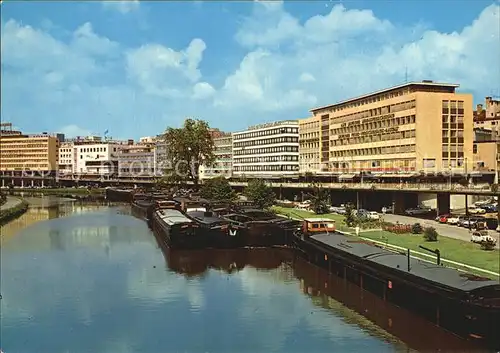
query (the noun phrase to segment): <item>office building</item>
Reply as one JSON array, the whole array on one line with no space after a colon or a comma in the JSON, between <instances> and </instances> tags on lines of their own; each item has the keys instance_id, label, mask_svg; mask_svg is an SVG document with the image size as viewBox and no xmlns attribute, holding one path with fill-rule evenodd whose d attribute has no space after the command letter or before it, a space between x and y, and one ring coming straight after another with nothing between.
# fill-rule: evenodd
<instances>
[{"instance_id":1,"label":"office building","mask_svg":"<svg viewBox=\"0 0 500 353\"><path fill-rule=\"evenodd\" d=\"M59 141L55 136L48 134L38 134L32 135L24 134L19 131L13 131L11 123L5 123L1 125L0 136L0 170L3 174L20 175L23 173L32 174L55 175L58 168L58 153Z\"/></svg>"},{"instance_id":2,"label":"office building","mask_svg":"<svg viewBox=\"0 0 500 353\"><path fill-rule=\"evenodd\" d=\"M153 159L154 175L159 177L163 176L167 176L172 170L171 164L169 160L168 151L168 145L165 141L158 137L155 141L155 146L153 154Z\"/></svg>"},{"instance_id":3,"label":"office building","mask_svg":"<svg viewBox=\"0 0 500 353\"><path fill-rule=\"evenodd\" d=\"M466 171L472 163L473 125L473 110L472 95L455 92L458 84L446 84L424 81L407 83L311 110L313 116L320 121L320 139L319 152L322 165L321 170L341 174L367 172L382 174L393 174L432 173L444 171L458 173Z\"/></svg>"},{"instance_id":4,"label":"office building","mask_svg":"<svg viewBox=\"0 0 500 353\"><path fill-rule=\"evenodd\" d=\"M218 134L218 137L213 138L214 144L214 150L215 160L212 166L200 166L199 173L200 179L207 179L215 177L223 176L228 178L232 176L232 135L227 133L225 134Z\"/></svg>"},{"instance_id":5,"label":"office building","mask_svg":"<svg viewBox=\"0 0 500 353\"><path fill-rule=\"evenodd\" d=\"M298 176L299 170L299 124L297 120L288 120L258 125L250 127L246 130L241 132L233 133L233 176L253 178L256 177L261 177L265 178Z\"/></svg>"},{"instance_id":6,"label":"office building","mask_svg":"<svg viewBox=\"0 0 500 353\"><path fill-rule=\"evenodd\" d=\"M321 171L320 146L320 119L317 115L309 118L299 120L299 161L300 163L299 170L301 174L308 173L317 173Z\"/></svg>"},{"instance_id":7,"label":"office building","mask_svg":"<svg viewBox=\"0 0 500 353\"><path fill-rule=\"evenodd\" d=\"M145 142L133 143L133 141L127 145L121 145L117 153L119 176L122 177L145 176L153 176L155 170L154 165L155 155L154 151L155 145L152 139L144 138L140 140Z\"/></svg>"},{"instance_id":8,"label":"office building","mask_svg":"<svg viewBox=\"0 0 500 353\"><path fill-rule=\"evenodd\" d=\"M73 168L75 174L86 174L112 176L117 174L118 170L118 151L123 144L115 142L103 142L93 143L89 141L83 144L75 144L74 151L76 159Z\"/></svg>"}]
</instances>

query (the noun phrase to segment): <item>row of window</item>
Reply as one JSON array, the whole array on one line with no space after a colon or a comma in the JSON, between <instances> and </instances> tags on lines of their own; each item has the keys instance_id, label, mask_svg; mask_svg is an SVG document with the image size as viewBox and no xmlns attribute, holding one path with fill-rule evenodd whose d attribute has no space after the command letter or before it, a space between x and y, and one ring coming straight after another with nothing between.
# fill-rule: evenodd
<instances>
[{"instance_id":1,"label":"row of window","mask_svg":"<svg viewBox=\"0 0 500 353\"><path fill-rule=\"evenodd\" d=\"M240 142L235 142L233 146L235 147L233 148L242 148L250 146L254 146L265 145L283 143L298 143L298 137L295 137L288 136L284 137L279 137L269 138L257 140L244 141Z\"/></svg>"},{"instance_id":2,"label":"row of window","mask_svg":"<svg viewBox=\"0 0 500 353\"><path fill-rule=\"evenodd\" d=\"M351 125L348 127L343 127L330 130L330 135L340 135L350 133L369 131L376 129L396 127L409 124L413 124L417 121L415 115L410 115L402 117L388 117L377 121L369 122L360 122L359 124Z\"/></svg>"},{"instance_id":3,"label":"row of window","mask_svg":"<svg viewBox=\"0 0 500 353\"><path fill-rule=\"evenodd\" d=\"M388 134L384 134L370 135L361 137L357 137L346 139L342 139L332 140L331 143L332 146L341 146L353 144L371 143L376 142L385 141L398 140L408 138L412 138L416 137L416 130L406 130L408 131L403 131L395 133Z\"/></svg>"},{"instance_id":4,"label":"row of window","mask_svg":"<svg viewBox=\"0 0 500 353\"><path fill-rule=\"evenodd\" d=\"M272 129L257 131L253 131L240 134L233 135L233 141L236 140L248 139L253 138L283 134L287 133L290 134L297 134L298 132L298 127L278 127Z\"/></svg>"},{"instance_id":5,"label":"row of window","mask_svg":"<svg viewBox=\"0 0 500 353\"><path fill-rule=\"evenodd\" d=\"M359 112L349 114L338 117L332 117L333 122L338 123L345 123L353 121L357 121L362 119L375 117L392 113L396 113L401 111L405 111L416 107L416 100L411 100L405 102L393 104L382 107L364 110ZM329 115L324 115L321 117L326 117Z\"/></svg>"},{"instance_id":6,"label":"row of window","mask_svg":"<svg viewBox=\"0 0 500 353\"><path fill-rule=\"evenodd\" d=\"M234 159L234 164L239 163L237 164L246 163L259 163L278 162L285 161L290 162L297 161L299 160L299 156L295 155L282 155L280 156L268 156L256 157L238 158Z\"/></svg>"},{"instance_id":7,"label":"row of window","mask_svg":"<svg viewBox=\"0 0 500 353\"><path fill-rule=\"evenodd\" d=\"M233 170L236 172L244 172L275 171L297 171L299 170L299 166L298 164L295 164L291 165L262 165L240 166L235 166Z\"/></svg>"},{"instance_id":8,"label":"row of window","mask_svg":"<svg viewBox=\"0 0 500 353\"><path fill-rule=\"evenodd\" d=\"M412 145L406 145L383 147L365 148L330 152L330 157L336 158L337 157L365 156L370 156L390 154L411 153L416 152L416 147L413 143Z\"/></svg>"},{"instance_id":9,"label":"row of window","mask_svg":"<svg viewBox=\"0 0 500 353\"><path fill-rule=\"evenodd\" d=\"M250 149L246 149L234 151L233 155L235 156L240 155L245 155L266 154L274 153L287 152L298 152L299 147L297 146L277 146L277 147L255 148Z\"/></svg>"}]
</instances>

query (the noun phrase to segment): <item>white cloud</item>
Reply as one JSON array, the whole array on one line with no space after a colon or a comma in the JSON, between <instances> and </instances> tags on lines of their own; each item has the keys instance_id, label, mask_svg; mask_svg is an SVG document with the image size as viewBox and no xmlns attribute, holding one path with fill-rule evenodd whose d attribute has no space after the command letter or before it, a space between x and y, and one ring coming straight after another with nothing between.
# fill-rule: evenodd
<instances>
[{"instance_id":1,"label":"white cloud","mask_svg":"<svg viewBox=\"0 0 500 353\"><path fill-rule=\"evenodd\" d=\"M65 136L70 138L80 136L88 136L92 135L92 133L89 129L82 128L76 125L68 125L61 128L60 128L58 132L65 134Z\"/></svg>"},{"instance_id":2,"label":"white cloud","mask_svg":"<svg viewBox=\"0 0 500 353\"><path fill-rule=\"evenodd\" d=\"M354 10L338 5L308 19L300 20L285 10L282 2L256 2L251 16L243 20L235 35L236 43L246 50L240 62L217 83L209 78L221 78L221 72L208 72L202 61L205 55L219 55L206 50L207 46L201 38L195 38L183 48L173 48L164 43L152 42L131 48L96 33L89 21L78 25L68 41L64 41L46 31L12 20L2 23L1 39L2 55L2 114L25 129L29 128L35 115L45 131L76 124L99 131L112 127L117 135L135 137L157 133L169 125L177 125L186 116L200 116L214 126L235 130L260 122L304 117L312 106L330 103L404 82L406 67L411 80L429 79L461 83L462 89L474 92L477 102L499 86L500 72L498 64L500 53L499 4L488 6L469 26L452 33L440 33L418 24L402 27L378 17L370 10ZM110 2L105 5L125 12L138 7L139 2Z\"/></svg>"},{"instance_id":3,"label":"white cloud","mask_svg":"<svg viewBox=\"0 0 500 353\"><path fill-rule=\"evenodd\" d=\"M120 13L125 14L138 10L140 6L140 1L138 0L112 0L108 1L103 1L102 3L104 8L107 9L118 11Z\"/></svg>"}]
</instances>

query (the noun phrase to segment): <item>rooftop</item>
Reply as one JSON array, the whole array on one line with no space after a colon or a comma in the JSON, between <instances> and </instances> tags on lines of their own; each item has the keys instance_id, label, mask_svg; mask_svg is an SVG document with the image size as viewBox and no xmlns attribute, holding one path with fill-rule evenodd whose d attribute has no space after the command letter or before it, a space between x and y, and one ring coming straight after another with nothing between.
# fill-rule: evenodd
<instances>
[{"instance_id":1,"label":"rooftop","mask_svg":"<svg viewBox=\"0 0 500 353\"><path fill-rule=\"evenodd\" d=\"M282 126L289 125L297 125L298 127L298 120L284 120L282 121L278 121L274 122L266 123L250 126L247 129L247 130L234 133L235 134L239 134L254 130L265 129Z\"/></svg>"},{"instance_id":2,"label":"rooftop","mask_svg":"<svg viewBox=\"0 0 500 353\"><path fill-rule=\"evenodd\" d=\"M410 82L380 90L363 95L346 100L333 104L319 107L311 109L310 112L314 113L321 110L332 108L357 101L363 99L397 90L404 88L408 88L413 87L415 88L420 87L427 87L440 88L450 90L454 90L460 86L459 84L436 83L428 80L426 80L419 82Z\"/></svg>"}]
</instances>

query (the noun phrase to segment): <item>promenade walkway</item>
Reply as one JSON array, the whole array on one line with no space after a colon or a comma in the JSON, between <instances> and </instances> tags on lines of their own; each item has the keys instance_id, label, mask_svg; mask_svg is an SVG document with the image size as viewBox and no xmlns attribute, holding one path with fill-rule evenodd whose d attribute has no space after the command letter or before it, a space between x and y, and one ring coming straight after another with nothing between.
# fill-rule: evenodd
<instances>
[{"instance_id":1,"label":"promenade walkway","mask_svg":"<svg viewBox=\"0 0 500 353\"><path fill-rule=\"evenodd\" d=\"M4 211L17 206L22 203L22 200L16 197L8 196L7 197L7 201L0 207L0 211Z\"/></svg>"}]
</instances>

